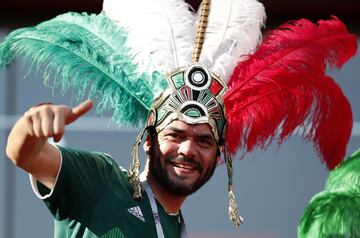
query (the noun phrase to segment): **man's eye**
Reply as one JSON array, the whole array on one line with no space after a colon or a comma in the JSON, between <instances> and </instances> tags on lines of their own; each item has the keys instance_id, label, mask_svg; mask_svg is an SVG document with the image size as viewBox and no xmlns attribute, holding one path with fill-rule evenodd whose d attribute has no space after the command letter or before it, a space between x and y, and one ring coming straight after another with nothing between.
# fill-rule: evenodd
<instances>
[{"instance_id":1,"label":"man's eye","mask_svg":"<svg viewBox=\"0 0 360 238\"><path fill-rule=\"evenodd\" d=\"M174 133L168 133L167 136L171 138L178 139L180 139L180 136L178 134Z\"/></svg>"},{"instance_id":2,"label":"man's eye","mask_svg":"<svg viewBox=\"0 0 360 238\"><path fill-rule=\"evenodd\" d=\"M200 139L199 142L200 145L206 147L211 147L213 144L211 140L205 139Z\"/></svg>"}]
</instances>

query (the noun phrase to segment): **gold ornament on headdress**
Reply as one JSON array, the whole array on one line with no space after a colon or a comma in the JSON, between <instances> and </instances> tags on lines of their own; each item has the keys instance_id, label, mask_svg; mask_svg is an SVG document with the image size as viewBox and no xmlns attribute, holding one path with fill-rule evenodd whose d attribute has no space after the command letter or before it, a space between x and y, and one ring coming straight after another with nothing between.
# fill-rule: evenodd
<instances>
[{"instance_id":1,"label":"gold ornament on headdress","mask_svg":"<svg viewBox=\"0 0 360 238\"><path fill-rule=\"evenodd\" d=\"M233 190L233 172L232 159L226 145L224 147L225 150L224 153L225 162L227 167L228 177L228 181L229 201L229 215L230 219L234 224L237 228L238 227L242 224L243 224L244 220L239 214L237 206L235 199L235 196Z\"/></svg>"},{"instance_id":2,"label":"gold ornament on headdress","mask_svg":"<svg viewBox=\"0 0 360 238\"><path fill-rule=\"evenodd\" d=\"M210 10L210 5L211 1L209 0L203 0L201 4L201 12L198 25L197 30L194 48L193 55L193 62L196 63L199 61L200 56L203 44L204 43L205 33L208 21L208 18Z\"/></svg>"}]
</instances>

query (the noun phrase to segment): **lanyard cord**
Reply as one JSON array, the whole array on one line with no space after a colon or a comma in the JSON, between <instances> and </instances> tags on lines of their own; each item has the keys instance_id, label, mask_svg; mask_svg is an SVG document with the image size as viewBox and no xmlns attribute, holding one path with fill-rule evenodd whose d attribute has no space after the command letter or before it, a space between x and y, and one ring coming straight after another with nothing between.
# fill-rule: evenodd
<instances>
[{"instance_id":1,"label":"lanyard cord","mask_svg":"<svg viewBox=\"0 0 360 238\"><path fill-rule=\"evenodd\" d=\"M146 180L146 176L143 176L146 174L141 174L140 176L140 180L144 189L147 194L148 198L149 198L153 216L154 222L156 227L157 235L158 238L165 238L160 219L160 215L159 215L155 199L155 197L151 188ZM181 215L180 217L180 230L181 238L188 238L187 233L184 221Z\"/></svg>"}]
</instances>

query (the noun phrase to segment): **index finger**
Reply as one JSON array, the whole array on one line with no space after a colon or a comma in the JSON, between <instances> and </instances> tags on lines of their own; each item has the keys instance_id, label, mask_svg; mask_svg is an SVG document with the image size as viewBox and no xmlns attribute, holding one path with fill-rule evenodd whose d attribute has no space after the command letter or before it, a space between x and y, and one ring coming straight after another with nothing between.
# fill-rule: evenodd
<instances>
[{"instance_id":1,"label":"index finger","mask_svg":"<svg viewBox=\"0 0 360 238\"><path fill-rule=\"evenodd\" d=\"M81 103L72 109L66 120L66 124L72 123L74 121L83 115L90 111L93 106L93 101L90 99L87 100Z\"/></svg>"}]
</instances>

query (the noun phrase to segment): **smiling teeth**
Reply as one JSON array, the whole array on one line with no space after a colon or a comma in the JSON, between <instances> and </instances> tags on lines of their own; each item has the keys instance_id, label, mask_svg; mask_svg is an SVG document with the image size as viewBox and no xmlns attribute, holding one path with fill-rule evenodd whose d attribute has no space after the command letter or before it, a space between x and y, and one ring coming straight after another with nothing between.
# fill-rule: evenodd
<instances>
[{"instance_id":1,"label":"smiling teeth","mask_svg":"<svg viewBox=\"0 0 360 238\"><path fill-rule=\"evenodd\" d=\"M191 170L195 169L194 168L193 166L181 164L175 164L175 166L181 168Z\"/></svg>"}]
</instances>

